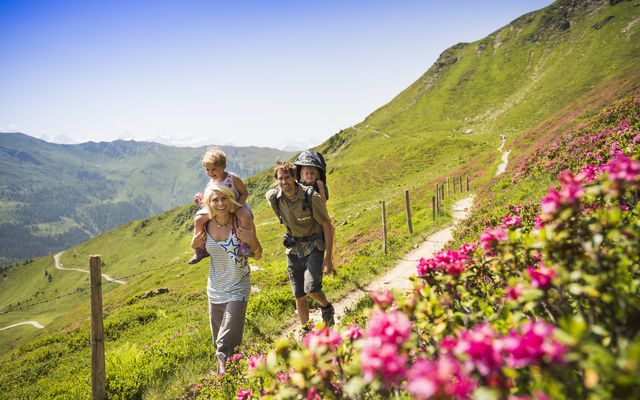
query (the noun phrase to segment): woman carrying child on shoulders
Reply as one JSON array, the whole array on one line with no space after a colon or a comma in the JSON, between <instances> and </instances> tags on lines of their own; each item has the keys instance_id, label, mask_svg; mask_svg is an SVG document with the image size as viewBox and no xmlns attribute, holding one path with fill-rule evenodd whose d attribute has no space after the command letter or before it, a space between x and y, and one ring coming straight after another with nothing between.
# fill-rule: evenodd
<instances>
[{"instance_id":1,"label":"woman carrying child on shoulders","mask_svg":"<svg viewBox=\"0 0 640 400\"><path fill-rule=\"evenodd\" d=\"M218 373L224 373L226 359L233 355L242 340L245 318L250 291L250 271L248 258L239 252L240 242L245 243L250 249L253 258L259 259L263 251L256 234L255 227L251 219L243 226L238 225L238 218L232 211L239 206L231 189L221 183L211 182L205 190L204 199L209 221L204 231L194 234L190 247L195 248L204 245L211 257L210 262L207 289L211 332L218 362Z\"/></svg>"}]
</instances>

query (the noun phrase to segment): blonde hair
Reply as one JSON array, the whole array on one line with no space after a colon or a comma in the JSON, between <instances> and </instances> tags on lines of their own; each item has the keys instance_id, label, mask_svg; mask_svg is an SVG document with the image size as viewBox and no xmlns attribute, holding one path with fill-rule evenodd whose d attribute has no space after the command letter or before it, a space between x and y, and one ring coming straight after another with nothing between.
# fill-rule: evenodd
<instances>
[{"instance_id":1,"label":"blonde hair","mask_svg":"<svg viewBox=\"0 0 640 400\"><path fill-rule=\"evenodd\" d=\"M277 179L277 175L279 171L282 171L287 173L291 175L295 180L296 174L296 167L294 164L287 162L278 162L275 167L274 170L273 176Z\"/></svg>"},{"instance_id":2,"label":"blonde hair","mask_svg":"<svg viewBox=\"0 0 640 400\"><path fill-rule=\"evenodd\" d=\"M213 182L206 186L204 197L204 202L207 208L208 213L211 220L214 215L213 210L210 203L215 191L221 193L227 197L231 203L239 207L243 206L235 200L235 195L230 188L221 183Z\"/></svg>"},{"instance_id":3,"label":"blonde hair","mask_svg":"<svg viewBox=\"0 0 640 400\"><path fill-rule=\"evenodd\" d=\"M216 149L209 149L204 155L202 161L202 165L206 167L207 164L211 164L215 167L221 167L226 168L226 155L223 151Z\"/></svg>"}]
</instances>

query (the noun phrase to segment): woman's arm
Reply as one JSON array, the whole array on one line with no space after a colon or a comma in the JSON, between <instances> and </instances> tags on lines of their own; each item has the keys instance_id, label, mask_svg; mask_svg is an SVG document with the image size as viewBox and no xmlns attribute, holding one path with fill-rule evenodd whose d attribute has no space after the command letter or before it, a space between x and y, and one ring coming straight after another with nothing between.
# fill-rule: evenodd
<instances>
[{"instance_id":1,"label":"woman's arm","mask_svg":"<svg viewBox=\"0 0 640 400\"><path fill-rule=\"evenodd\" d=\"M252 258L256 260L260 260L262 253L262 247L257 237L255 226L253 221L250 217L248 221L239 221L239 225L236 230L236 234L240 240L247 244L250 248L253 254Z\"/></svg>"}]
</instances>

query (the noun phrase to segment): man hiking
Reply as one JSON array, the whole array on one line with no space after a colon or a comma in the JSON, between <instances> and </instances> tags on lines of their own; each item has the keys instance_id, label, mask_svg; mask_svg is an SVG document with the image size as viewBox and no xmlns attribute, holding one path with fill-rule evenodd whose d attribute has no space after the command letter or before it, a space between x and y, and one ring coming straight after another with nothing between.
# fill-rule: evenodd
<instances>
[{"instance_id":1,"label":"man hiking","mask_svg":"<svg viewBox=\"0 0 640 400\"><path fill-rule=\"evenodd\" d=\"M321 305L322 318L326 326L334 325L334 309L322 290L322 275L333 272L332 253L332 248L334 237L330 218L325 205L319 194L310 187L302 185L295 180L296 174L296 166L290 163L278 163L274 169L274 176L277 182L277 187L267 192L266 196L276 214L287 230L284 240L287 258L287 269L293 293L295 297L297 312L304 331L308 331L309 307L307 295Z\"/></svg>"}]
</instances>

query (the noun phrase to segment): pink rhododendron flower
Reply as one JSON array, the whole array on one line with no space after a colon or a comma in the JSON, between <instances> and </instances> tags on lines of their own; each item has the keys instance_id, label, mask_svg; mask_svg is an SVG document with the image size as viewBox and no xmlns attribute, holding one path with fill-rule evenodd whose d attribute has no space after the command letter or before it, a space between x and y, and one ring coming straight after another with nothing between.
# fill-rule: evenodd
<instances>
[{"instance_id":1,"label":"pink rhododendron flower","mask_svg":"<svg viewBox=\"0 0 640 400\"><path fill-rule=\"evenodd\" d=\"M464 254L468 256L469 257L476 251L477 247L474 243L464 243L459 247L459 252Z\"/></svg>"},{"instance_id":2,"label":"pink rhododendron flower","mask_svg":"<svg viewBox=\"0 0 640 400\"><path fill-rule=\"evenodd\" d=\"M402 344L409 338L412 328L412 323L403 313L396 311L390 312L378 312L374 313L369 322L366 332L366 337L368 341L377 340L380 344L389 343L397 346Z\"/></svg>"},{"instance_id":3,"label":"pink rhododendron flower","mask_svg":"<svg viewBox=\"0 0 640 400\"><path fill-rule=\"evenodd\" d=\"M640 180L640 162L639 162L628 157L623 154L618 156L612 160L606 165L603 168L608 172L610 181L621 181L632 182Z\"/></svg>"},{"instance_id":4,"label":"pink rhododendron flower","mask_svg":"<svg viewBox=\"0 0 640 400\"><path fill-rule=\"evenodd\" d=\"M419 399L439 398L444 396L467 400L476 386L475 382L463 374L458 361L448 356L443 356L437 361L429 361L422 358L417 359L410 368L407 374L407 390L412 396L412 398Z\"/></svg>"},{"instance_id":5,"label":"pink rhododendron flower","mask_svg":"<svg viewBox=\"0 0 640 400\"><path fill-rule=\"evenodd\" d=\"M244 389L240 388L237 393L237 399L240 400L247 400L252 398L253 396L253 394L251 390L249 389Z\"/></svg>"},{"instance_id":6,"label":"pink rhododendron flower","mask_svg":"<svg viewBox=\"0 0 640 400\"><path fill-rule=\"evenodd\" d=\"M422 257L417 268L419 276L423 276L433 272L446 272L450 274L456 275L464 270L469 259L469 255L463 251L443 250L437 252L433 257L427 260ZM467 250L475 249L475 245L464 244Z\"/></svg>"},{"instance_id":7,"label":"pink rhododendron flower","mask_svg":"<svg viewBox=\"0 0 640 400\"><path fill-rule=\"evenodd\" d=\"M243 354L241 353L237 353L227 358L227 361L238 361L242 359L243 358Z\"/></svg>"},{"instance_id":8,"label":"pink rhododendron flower","mask_svg":"<svg viewBox=\"0 0 640 400\"><path fill-rule=\"evenodd\" d=\"M385 309L393 303L394 299L393 295L391 291L387 290L388 291L380 292L370 291L370 295L374 301L374 303L384 309Z\"/></svg>"},{"instance_id":9,"label":"pink rhododendron flower","mask_svg":"<svg viewBox=\"0 0 640 400\"><path fill-rule=\"evenodd\" d=\"M284 372L278 372L276 375L276 380L283 383L288 381L289 377L289 374Z\"/></svg>"},{"instance_id":10,"label":"pink rhododendron flower","mask_svg":"<svg viewBox=\"0 0 640 400\"><path fill-rule=\"evenodd\" d=\"M597 174L600 170L600 168L592 164L588 164L581 169L580 174L584 176L584 180L588 182L592 181L596 178Z\"/></svg>"},{"instance_id":11,"label":"pink rhododendron flower","mask_svg":"<svg viewBox=\"0 0 640 400\"><path fill-rule=\"evenodd\" d=\"M341 338L339 332L329 327L325 327L318 331L312 331L306 334L303 339L303 345L307 348L313 351L317 350L321 346L326 346L330 348L337 346L341 344Z\"/></svg>"},{"instance_id":12,"label":"pink rhododendron flower","mask_svg":"<svg viewBox=\"0 0 640 400\"><path fill-rule=\"evenodd\" d=\"M460 332L452 342L450 339L446 346L451 348L451 353L459 358L464 360L465 370L468 372L475 369L483 376L499 373L502 364L501 343L498 338L498 335L488 323L483 323L471 329ZM440 349L444 350L441 344Z\"/></svg>"},{"instance_id":13,"label":"pink rhododendron flower","mask_svg":"<svg viewBox=\"0 0 640 400\"><path fill-rule=\"evenodd\" d=\"M522 225L522 221L520 217L518 216L508 216L503 219L503 226L504 226L508 228L516 228L521 226Z\"/></svg>"},{"instance_id":14,"label":"pink rhododendron flower","mask_svg":"<svg viewBox=\"0 0 640 400\"><path fill-rule=\"evenodd\" d=\"M556 328L551 324L544 321L536 321L523 324L519 330L512 330L503 340L503 344L506 355L506 361L509 366L515 368L519 368L531 365L537 365L543 362L555 363L564 363L563 356L568 350L553 337L553 333Z\"/></svg>"},{"instance_id":15,"label":"pink rhododendron flower","mask_svg":"<svg viewBox=\"0 0 640 400\"><path fill-rule=\"evenodd\" d=\"M344 339L352 340L356 340L362 337L362 332L360 328L357 324L353 323L344 329L342 333Z\"/></svg>"},{"instance_id":16,"label":"pink rhododendron flower","mask_svg":"<svg viewBox=\"0 0 640 400\"><path fill-rule=\"evenodd\" d=\"M551 284L551 280L556 276L556 272L546 266L542 263L541 263L536 267L531 266L526 269L528 273L531 277L533 286L538 288L547 289Z\"/></svg>"},{"instance_id":17,"label":"pink rhododendron flower","mask_svg":"<svg viewBox=\"0 0 640 400\"><path fill-rule=\"evenodd\" d=\"M390 343L385 343L381 345L378 341L373 341L367 340L360 353L362 367L361 370L364 378L367 382L371 382L377 379L381 379L386 387L396 384L405 376L405 364L409 356L399 353L397 345Z\"/></svg>"},{"instance_id":18,"label":"pink rhododendron flower","mask_svg":"<svg viewBox=\"0 0 640 400\"><path fill-rule=\"evenodd\" d=\"M483 231L480 236L480 241L484 250L487 255L493 255L494 251L497 246L499 242L507 240L506 232L503 227L497 227L494 229L488 228Z\"/></svg>"},{"instance_id":19,"label":"pink rhododendron flower","mask_svg":"<svg viewBox=\"0 0 640 400\"><path fill-rule=\"evenodd\" d=\"M255 355L248 358L248 364L249 370L254 371L259 369L266 364L266 357L263 355Z\"/></svg>"},{"instance_id":20,"label":"pink rhododendron flower","mask_svg":"<svg viewBox=\"0 0 640 400\"><path fill-rule=\"evenodd\" d=\"M540 229L544 227L544 222L540 216L541 215L536 215L534 218L534 226L536 229Z\"/></svg>"},{"instance_id":21,"label":"pink rhododendron flower","mask_svg":"<svg viewBox=\"0 0 640 400\"><path fill-rule=\"evenodd\" d=\"M321 398L316 388L314 387L312 387L312 388L308 390L305 398L307 399L305 400L321 400Z\"/></svg>"},{"instance_id":22,"label":"pink rhododendron flower","mask_svg":"<svg viewBox=\"0 0 640 400\"><path fill-rule=\"evenodd\" d=\"M506 294L509 299L516 300L522 295L522 286L519 284L514 285L516 286L511 286L507 287L506 292Z\"/></svg>"}]
</instances>

